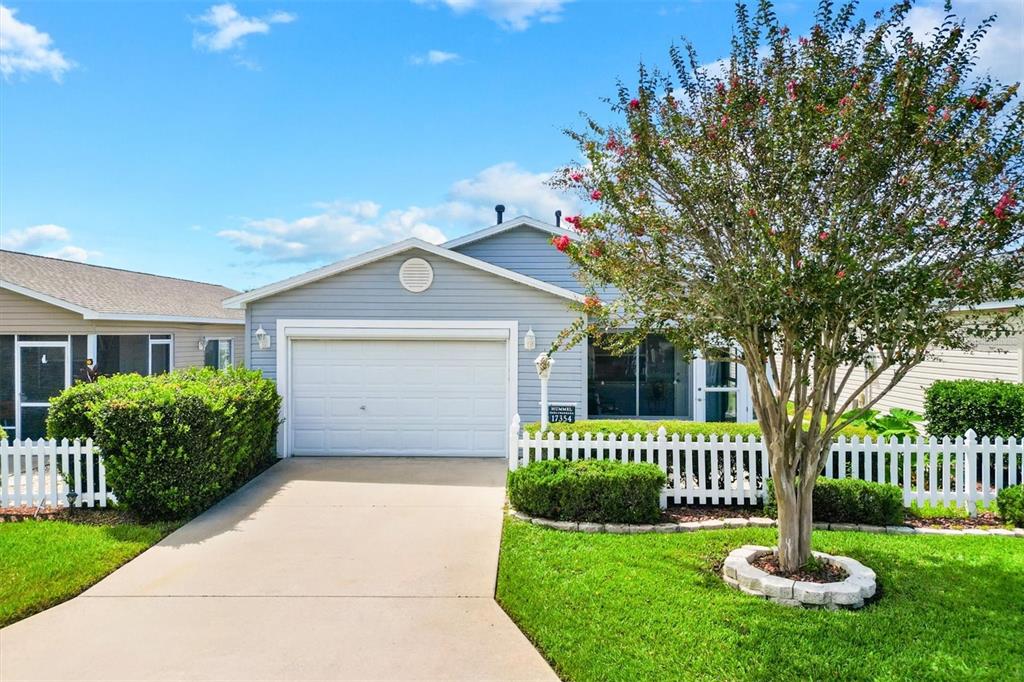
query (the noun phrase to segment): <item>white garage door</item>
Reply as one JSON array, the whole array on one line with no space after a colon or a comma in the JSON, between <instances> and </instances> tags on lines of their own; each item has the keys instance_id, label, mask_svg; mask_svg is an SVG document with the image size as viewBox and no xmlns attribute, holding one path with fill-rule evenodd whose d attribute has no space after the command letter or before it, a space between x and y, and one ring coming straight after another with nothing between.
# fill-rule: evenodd
<instances>
[{"instance_id":1,"label":"white garage door","mask_svg":"<svg viewBox=\"0 0 1024 682\"><path fill-rule=\"evenodd\" d=\"M292 343L290 428L292 451L294 455L371 455L504 456L506 451L507 389L506 342L485 340L296 340Z\"/></svg>"}]
</instances>

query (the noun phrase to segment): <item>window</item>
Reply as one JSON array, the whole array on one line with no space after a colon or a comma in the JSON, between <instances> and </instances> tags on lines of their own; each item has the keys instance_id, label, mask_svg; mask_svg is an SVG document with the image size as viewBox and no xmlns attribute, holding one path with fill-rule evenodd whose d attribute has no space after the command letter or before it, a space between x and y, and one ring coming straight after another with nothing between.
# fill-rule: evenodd
<instances>
[{"instance_id":1,"label":"window","mask_svg":"<svg viewBox=\"0 0 1024 682\"><path fill-rule=\"evenodd\" d=\"M136 373L142 375L158 374L168 372L173 368L172 355L172 339L170 334L156 335L101 335L97 337L95 367L99 374L106 376L119 373Z\"/></svg>"},{"instance_id":2,"label":"window","mask_svg":"<svg viewBox=\"0 0 1024 682\"><path fill-rule=\"evenodd\" d=\"M691 415L690 365L689 360L665 338L659 335L652 335L647 337L633 353L618 357L594 345L589 345L588 412L591 417L685 417Z\"/></svg>"},{"instance_id":3,"label":"window","mask_svg":"<svg viewBox=\"0 0 1024 682\"><path fill-rule=\"evenodd\" d=\"M204 361L204 366L222 370L227 369L233 365L233 339L208 339L205 346Z\"/></svg>"},{"instance_id":4,"label":"window","mask_svg":"<svg viewBox=\"0 0 1024 682\"><path fill-rule=\"evenodd\" d=\"M15 438L15 362L14 358L15 350L15 335L0 335L0 424L7 433L10 439Z\"/></svg>"},{"instance_id":5,"label":"window","mask_svg":"<svg viewBox=\"0 0 1024 682\"><path fill-rule=\"evenodd\" d=\"M150 374L155 375L169 372L171 369L171 340L169 335L151 335L149 343L150 357Z\"/></svg>"}]
</instances>

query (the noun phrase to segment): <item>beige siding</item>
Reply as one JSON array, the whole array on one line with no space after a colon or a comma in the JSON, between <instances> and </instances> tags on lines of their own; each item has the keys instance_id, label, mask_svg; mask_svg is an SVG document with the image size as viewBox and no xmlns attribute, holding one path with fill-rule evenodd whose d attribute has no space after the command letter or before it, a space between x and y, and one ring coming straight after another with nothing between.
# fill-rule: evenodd
<instances>
[{"instance_id":1,"label":"beige siding","mask_svg":"<svg viewBox=\"0 0 1024 682\"><path fill-rule=\"evenodd\" d=\"M240 324L204 324L86 320L79 314L6 290L0 290L0 334L171 334L173 339L174 357L174 367L202 366L205 354L197 347L201 337L234 339L234 364L243 365L244 351L244 326Z\"/></svg>"}]
</instances>

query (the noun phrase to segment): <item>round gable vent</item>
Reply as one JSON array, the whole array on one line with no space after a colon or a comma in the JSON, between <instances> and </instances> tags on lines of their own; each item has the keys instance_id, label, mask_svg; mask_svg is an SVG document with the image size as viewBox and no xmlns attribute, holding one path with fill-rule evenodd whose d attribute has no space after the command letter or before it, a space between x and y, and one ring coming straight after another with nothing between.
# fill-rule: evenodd
<instances>
[{"instance_id":1,"label":"round gable vent","mask_svg":"<svg viewBox=\"0 0 1024 682\"><path fill-rule=\"evenodd\" d=\"M425 291L431 286L433 279L433 271L431 265L425 260L421 258L410 258L403 263L400 268L399 275L400 282L405 289L414 293L419 293Z\"/></svg>"}]
</instances>

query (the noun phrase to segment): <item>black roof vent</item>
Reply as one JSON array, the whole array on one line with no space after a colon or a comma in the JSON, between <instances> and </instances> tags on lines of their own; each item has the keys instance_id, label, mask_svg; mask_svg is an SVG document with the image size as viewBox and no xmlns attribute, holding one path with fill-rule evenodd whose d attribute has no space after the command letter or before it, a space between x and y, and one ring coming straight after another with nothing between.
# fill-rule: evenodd
<instances>
[{"instance_id":1,"label":"black roof vent","mask_svg":"<svg viewBox=\"0 0 1024 682\"><path fill-rule=\"evenodd\" d=\"M562 212L561 210L556 210L555 213L555 223L556 227L560 227Z\"/></svg>"},{"instance_id":2,"label":"black roof vent","mask_svg":"<svg viewBox=\"0 0 1024 682\"><path fill-rule=\"evenodd\" d=\"M503 221L503 214L505 210L505 205L499 204L495 206L495 210L497 215L497 224L501 224Z\"/></svg>"}]
</instances>

